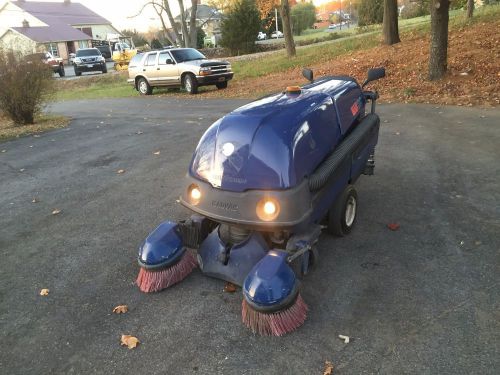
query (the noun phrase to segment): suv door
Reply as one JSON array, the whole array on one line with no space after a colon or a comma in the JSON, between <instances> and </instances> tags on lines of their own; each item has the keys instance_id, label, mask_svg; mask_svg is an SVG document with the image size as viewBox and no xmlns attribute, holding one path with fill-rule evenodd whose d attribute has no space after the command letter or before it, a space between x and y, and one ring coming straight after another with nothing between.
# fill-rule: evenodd
<instances>
[{"instance_id":1,"label":"suv door","mask_svg":"<svg viewBox=\"0 0 500 375\"><path fill-rule=\"evenodd\" d=\"M144 61L144 64L142 68L143 74L147 79L149 81L150 85L154 86L158 81L158 75L156 67L157 63L158 52L152 52L147 55Z\"/></svg>"},{"instance_id":2,"label":"suv door","mask_svg":"<svg viewBox=\"0 0 500 375\"><path fill-rule=\"evenodd\" d=\"M180 85L180 81L179 70L177 65L171 55L169 51L163 51L159 53L157 69L158 73L158 83L161 83L163 85Z\"/></svg>"}]
</instances>

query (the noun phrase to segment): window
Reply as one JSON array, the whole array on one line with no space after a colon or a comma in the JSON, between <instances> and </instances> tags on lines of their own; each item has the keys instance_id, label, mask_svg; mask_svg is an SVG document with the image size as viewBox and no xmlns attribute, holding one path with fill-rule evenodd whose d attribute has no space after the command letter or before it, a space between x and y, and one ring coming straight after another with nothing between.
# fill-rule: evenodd
<instances>
[{"instance_id":1,"label":"window","mask_svg":"<svg viewBox=\"0 0 500 375\"><path fill-rule=\"evenodd\" d=\"M154 66L156 61L157 53L153 53L149 55L148 54L145 64L147 66Z\"/></svg>"},{"instance_id":2,"label":"window","mask_svg":"<svg viewBox=\"0 0 500 375\"><path fill-rule=\"evenodd\" d=\"M48 52L50 52L53 56L58 57L59 55L57 43L49 43L45 45L45 46Z\"/></svg>"},{"instance_id":3,"label":"window","mask_svg":"<svg viewBox=\"0 0 500 375\"><path fill-rule=\"evenodd\" d=\"M86 40L81 40L79 41L78 42L79 48L87 48L88 46L88 44Z\"/></svg>"},{"instance_id":4,"label":"window","mask_svg":"<svg viewBox=\"0 0 500 375\"><path fill-rule=\"evenodd\" d=\"M172 60L172 58L169 52L162 52L159 54L159 58L158 63L160 65L165 65L167 64L167 60Z\"/></svg>"}]
</instances>

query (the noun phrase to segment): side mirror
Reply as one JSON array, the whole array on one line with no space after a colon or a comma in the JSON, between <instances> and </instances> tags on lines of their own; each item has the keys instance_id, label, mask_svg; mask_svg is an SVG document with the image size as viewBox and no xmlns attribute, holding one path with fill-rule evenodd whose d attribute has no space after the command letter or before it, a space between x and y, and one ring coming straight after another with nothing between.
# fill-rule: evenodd
<instances>
[{"instance_id":1,"label":"side mirror","mask_svg":"<svg viewBox=\"0 0 500 375\"><path fill-rule=\"evenodd\" d=\"M172 59L167 59L166 62L166 64L172 64L173 66L174 62Z\"/></svg>"},{"instance_id":2,"label":"side mirror","mask_svg":"<svg viewBox=\"0 0 500 375\"><path fill-rule=\"evenodd\" d=\"M314 81L313 76L313 72L312 70L308 68L304 68L302 71L302 75L309 81L312 83Z\"/></svg>"},{"instance_id":3,"label":"side mirror","mask_svg":"<svg viewBox=\"0 0 500 375\"><path fill-rule=\"evenodd\" d=\"M369 82L377 80L381 78L385 77L385 68L381 67L382 68L375 68L369 69L367 76L367 78L363 84L362 83L362 87L366 86Z\"/></svg>"}]
</instances>

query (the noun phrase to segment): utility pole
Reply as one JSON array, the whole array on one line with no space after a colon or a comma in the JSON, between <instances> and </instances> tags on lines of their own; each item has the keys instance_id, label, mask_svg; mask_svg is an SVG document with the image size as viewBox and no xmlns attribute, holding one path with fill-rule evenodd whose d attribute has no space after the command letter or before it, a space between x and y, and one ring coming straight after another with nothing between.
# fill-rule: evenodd
<instances>
[{"instance_id":1,"label":"utility pole","mask_svg":"<svg viewBox=\"0 0 500 375\"><path fill-rule=\"evenodd\" d=\"M340 30L342 30L342 18L343 20L342 13L342 0L340 0L340 7L339 14L340 26Z\"/></svg>"},{"instance_id":2,"label":"utility pole","mask_svg":"<svg viewBox=\"0 0 500 375\"><path fill-rule=\"evenodd\" d=\"M275 16L276 32L276 37L278 40L278 15L277 8L275 8Z\"/></svg>"}]
</instances>

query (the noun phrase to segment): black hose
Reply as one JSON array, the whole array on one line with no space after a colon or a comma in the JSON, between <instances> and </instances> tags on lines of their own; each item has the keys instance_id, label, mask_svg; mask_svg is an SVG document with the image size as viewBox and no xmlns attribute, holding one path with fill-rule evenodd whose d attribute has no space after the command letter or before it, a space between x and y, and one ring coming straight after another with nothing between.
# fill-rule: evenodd
<instances>
[{"instance_id":1,"label":"black hose","mask_svg":"<svg viewBox=\"0 0 500 375\"><path fill-rule=\"evenodd\" d=\"M341 164L346 157L352 154L363 140L374 128L378 128L380 124L380 120L377 114L368 114L340 144L336 148L332 154L325 159L310 177L309 182L309 189L314 192L322 188L326 183L332 174Z\"/></svg>"}]
</instances>

